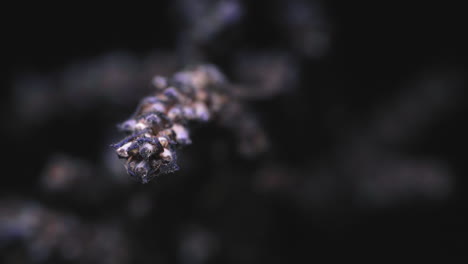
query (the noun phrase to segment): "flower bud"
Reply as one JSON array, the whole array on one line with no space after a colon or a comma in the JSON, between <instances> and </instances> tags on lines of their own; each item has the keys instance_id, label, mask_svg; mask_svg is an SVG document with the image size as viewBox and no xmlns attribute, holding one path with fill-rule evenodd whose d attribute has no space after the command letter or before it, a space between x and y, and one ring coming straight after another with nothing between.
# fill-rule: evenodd
<instances>
[{"instance_id":1,"label":"flower bud","mask_svg":"<svg viewBox=\"0 0 468 264\"><path fill-rule=\"evenodd\" d=\"M158 139L160 143L163 148L167 148L169 144L169 142L167 138L165 137L159 137Z\"/></svg>"},{"instance_id":2,"label":"flower bud","mask_svg":"<svg viewBox=\"0 0 468 264\"><path fill-rule=\"evenodd\" d=\"M155 152L156 148L155 146L149 143L145 143L140 146L139 151L140 155L146 160L147 159Z\"/></svg>"},{"instance_id":3,"label":"flower bud","mask_svg":"<svg viewBox=\"0 0 468 264\"><path fill-rule=\"evenodd\" d=\"M166 88L168 83L166 78L161 76L155 76L152 81L152 82L155 87L159 89L163 89Z\"/></svg>"},{"instance_id":4,"label":"flower bud","mask_svg":"<svg viewBox=\"0 0 468 264\"><path fill-rule=\"evenodd\" d=\"M160 155L160 156L164 161L168 163L172 161L172 154L170 150L166 148L165 148L163 152Z\"/></svg>"},{"instance_id":5,"label":"flower bud","mask_svg":"<svg viewBox=\"0 0 468 264\"><path fill-rule=\"evenodd\" d=\"M129 156L127 152L128 150L128 149L132 143L133 142L129 142L125 144L121 147L116 150L117 153L119 157L125 158Z\"/></svg>"},{"instance_id":6,"label":"flower bud","mask_svg":"<svg viewBox=\"0 0 468 264\"><path fill-rule=\"evenodd\" d=\"M175 132L176 136L176 141L179 143L184 145L191 144L191 139L190 139L188 130L183 126L179 124L175 124L172 126L172 130Z\"/></svg>"}]
</instances>

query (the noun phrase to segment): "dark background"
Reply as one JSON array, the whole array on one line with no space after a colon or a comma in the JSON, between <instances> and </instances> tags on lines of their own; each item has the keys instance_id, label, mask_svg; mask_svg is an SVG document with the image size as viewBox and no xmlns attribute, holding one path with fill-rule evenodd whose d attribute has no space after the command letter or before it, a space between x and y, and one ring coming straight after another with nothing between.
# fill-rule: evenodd
<instances>
[{"instance_id":1,"label":"dark background","mask_svg":"<svg viewBox=\"0 0 468 264\"><path fill-rule=\"evenodd\" d=\"M213 125L198 128L193 135L193 145L183 150L181 172L160 177L147 186L130 182L131 188L98 203L91 205L44 194L38 184L51 154L65 153L99 166L102 151L119 136L114 125L129 116L138 101L137 95L123 104L102 103L83 107L81 111L62 109L60 115L29 125L18 121L18 93L14 92L15 83L29 73L51 76L77 60L91 60L106 53L120 51L132 53L136 58L145 58L153 49L179 54L184 26L181 15L170 1L159 1L150 5L135 6L44 8L14 9L2 37L5 44L3 62L6 67L1 99L4 160L0 199L18 198L38 201L58 212L66 212L90 223L104 219L117 219L127 214L122 205L133 195L146 192L155 205L140 222L121 224L139 250L133 251L134 258L143 263L154 261L175 263L196 261L188 255L187 260L180 249L187 227L195 225L214 234L217 248L206 261L213 263L252 263L263 262L284 263L311 262L320 257L337 258L378 256L375 260L410 254L419 257L466 255L466 155L465 100L467 55L466 18L462 7L443 2L413 4L392 2L366 3L327 1L320 4L330 40L322 56L307 57L290 44L290 30L280 18L287 1L241 1L245 12L240 21L201 45L205 60L218 66L232 82L237 82L233 61L238 50L281 50L294 57L299 69L297 89L248 102L269 135L272 151L262 156L248 160L236 153L234 140L228 131ZM280 184L270 189L256 186L262 170L279 174ZM374 174L385 175L390 174L374 185L376 193L361 191L361 183ZM401 176L394 176L392 168L404 160L408 170ZM224 141L227 146L222 155L206 145ZM407 188L404 180L394 189L385 187L397 181L393 179L417 178ZM411 105L389 117L385 111L407 104ZM386 134L388 127L378 122L386 119L398 135ZM0 251L7 261L10 247ZM426 175L436 175L433 182L427 179ZM282 182L294 182L282 188ZM26 240L17 247L24 247Z\"/></svg>"}]
</instances>

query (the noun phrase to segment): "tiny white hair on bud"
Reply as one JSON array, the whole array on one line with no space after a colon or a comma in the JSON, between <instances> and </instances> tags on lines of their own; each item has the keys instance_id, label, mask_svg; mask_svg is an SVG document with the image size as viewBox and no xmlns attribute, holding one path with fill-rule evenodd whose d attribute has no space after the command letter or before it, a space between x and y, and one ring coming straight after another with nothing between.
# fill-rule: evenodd
<instances>
[{"instance_id":1,"label":"tiny white hair on bud","mask_svg":"<svg viewBox=\"0 0 468 264\"><path fill-rule=\"evenodd\" d=\"M164 150L160 155L160 157L164 160L169 162L172 161L172 154L170 150L166 148L164 148Z\"/></svg>"},{"instance_id":2,"label":"tiny white hair on bud","mask_svg":"<svg viewBox=\"0 0 468 264\"><path fill-rule=\"evenodd\" d=\"M133 142L129 142L125 144L121 147L116 150L117 154L121 157L127 157L129 156L127 151L129 147L132 143Z\"/></svg>"},{"instance_id":3,"label":"tiny white hair on bud","mask_svg":"<svg viewBox=\"0 0 468 264\"><path fill-rule=\"evenodd\" d=\"M135 125L135 129L138 130L143 130L147 128L147 125L144 124L140 122L139 122Z\"/></svg>"},{"instance_id":4,"label":"tiny white hair on bud","mask_svg":"<svg viewBox=\"0 0 468 264\"><path fill-rule=\"evenodd\" d=\"M148 172L148 166L146 161L142 161L140 162L139 162L135 168L135 171L139 173L141 177L146 177L146 176Z\"/></svg>"},{"instance_id":5,"label":"tiny white hair on bud","mask_svg":"<svg viewBox=\"0 0 468 264\"><path fill-rule=\"evenodd\" d=\"M148 143L144 143L140 148L141 149L146 149L151 152L153 152L155 148L152 144Z\"/></svg>"},{"instance_id":6,"label":"tiny white hair on bud","mask_svg":"<svg viewBox=\"0 0 468 264\"><path fill-rule=\"evenodd\" d=\"M174 124L172 128L176 135L176 140L181 143L185 144L189 144L191 141L190 139L188 130L183 126L179 124Z\"/></svg>"},{"instance_id":7,"label":"tiny white hair on bud","mask_svg":"<svg viewBox=\"0 0 468 264\"><path fill-rule=\"evenodd\" d=\"M158 139L160 143L163 147L164 148L166 148L169 144L169 142L167 138L165 137L159 137Z\"/></svg>"}]
</instances>

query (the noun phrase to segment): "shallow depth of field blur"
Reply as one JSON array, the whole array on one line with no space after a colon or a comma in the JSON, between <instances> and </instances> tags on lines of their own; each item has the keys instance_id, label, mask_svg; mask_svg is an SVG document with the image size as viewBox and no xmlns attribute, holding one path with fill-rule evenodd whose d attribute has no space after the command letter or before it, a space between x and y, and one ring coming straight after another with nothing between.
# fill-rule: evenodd
<instances>
[{"instance_id":1,"label":"shallow depth of field blur","mask_svg":"<svg viewBox=\"0 0 468 264\"><path fill-rule=\"evenodd\" d=\"M393 3L379 4L340 3L336 1L298 0L249 1L245 0L158 0L155 6L121 6L119 10L95 10L92 6L77 10L19 13L3 36L6 42L1 102L3 169L0 191L0 263L192 263L311 263L322 257L333 259L345 255L360 257L412 254L420 257L464 255L468 241L465 212L467 173L466 115L467 61L466 21L460 7L431 4L414 5ZM123 137L116 126L132 114L141 98L156 92L151 80L157 75L170 76L185 67L209 62L223 72L266 134L267 148L260 153L247 154L241 150L248 148L233 133L237 120L230 121L230 128L215 123L192 125L191 130L192 144L178 151L180 171L158 177L146 185L132 181L110 145Z\"/></svg>"}]
</instances>

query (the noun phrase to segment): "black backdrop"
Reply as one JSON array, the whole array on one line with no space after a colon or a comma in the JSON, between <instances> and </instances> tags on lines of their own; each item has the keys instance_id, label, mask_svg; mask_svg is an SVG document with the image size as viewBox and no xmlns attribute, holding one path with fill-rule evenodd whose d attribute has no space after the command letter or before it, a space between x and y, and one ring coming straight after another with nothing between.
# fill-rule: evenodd
<instances>
[{"instance_id":1,"label":"black backdrop","mask_svg":"<svg viewBox=\"0 0 468 264\"><path fill-rule=\"evenodd\" d=\"M413 4L392 2L366 3L327 1L321 4L329 27L330 41L323 56L308 58L290 46L288 29L279 18L285 3L281 1L243 1L245 12L239 24L202 45L206 60L216 64L235 82L231 63L237 50L286 50L299 60L299 87L292 92L252 102L251 106L258 115L269 134L276 154L253 160L245 160L230 152L230 169L241 167L244 171L226 172L236 175L229 179L229 195L221 205L213 209L201 202L205 185L216 181L220 171L211 159L195 159L201 163L185 174L163 176L150 185L135 185L133 192L150 192L158 204L140 224L148 229L130 231L150 250L155 250L161 259L174 263L181 261L178 250L180 223L195 221L216 233L222 248L212 260L224 262L311 262L321 255L333 258L342 256L365 257L378 253L376 260L408 253L423 257L442 254L452 256L466 254L465 210L466 194L466 113L464 93L466 86L466 17L460 4L453 6L445 2ZM17 123L14 83L28 72L43 74L57 72L74 61L90 59L108 52L127 51L141 59L154 49L175 51L180 45L180 31L185 27L170 1L158 1L155 5L98 7L90 6L50 8L13 8L2 38L6 46L3 62L6 68L2 92L3 146L4 152L1 190L3 199L21 197L39 201L56 210L74 213L90 221L101 217L102 208L51 199L39 190L37 183L49 156L57 152L64 152L97 164L102 150L115 139L109 137L114 124L128 117L138 100L134 100L116 110L109 111L106 104L92 106L77 114L67 110L46 122L38 122L32 127ZM423 198L396 198L397 202L374 203L379 196L365 196L363 204L356 205L355 192L347 186L351 184L348 162L354 162L346 148L362 137L373 137L368 120L379 120L379 107L394 102L420 79L440 78L448 88L441 89L441 103L450 106L447 111L437 112L414 131L402 130L412 136L397 146L384 142L391 153L398 152L408 159L435 161L447 167L449 186L440 197L435 187L422 188ZM308 194L321 191L323 187L311 188L296 196L293 190L264 195L251 190L251 172L266 162L307 179L309 172L322 167L338 171L337 183L327 190L334 193L331 197L309 201ZM197 142L232 141L227 132L210 125L195 132L194 144L183 155L189 160L191 155L208 155L208 150L197 147ZM111 215L117 215L128 193L106 204ZM428 117L423 114L410 115L409 124ZM150 262L152 254L143 254L139 261ZM419 98L417 89L413 98L418 109ZM421 92L422 102L427 94Z\"/></svg>"}]
</instances>

